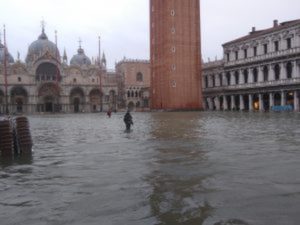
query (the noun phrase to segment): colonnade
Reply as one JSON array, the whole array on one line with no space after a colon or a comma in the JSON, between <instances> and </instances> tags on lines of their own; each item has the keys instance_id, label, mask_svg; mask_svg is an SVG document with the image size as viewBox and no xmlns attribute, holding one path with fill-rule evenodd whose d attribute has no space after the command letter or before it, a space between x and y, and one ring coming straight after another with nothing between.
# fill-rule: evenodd
<instances>
[{"instance_id":1,"label":"colonnade","mask_svg":"<svg viewBox=\"0 0 300 225\"><path fill-rule=\"evenodd\" d=\"M296 90L290 91L286 90L284 91L280 91L260 93L230 94L214 96L205 97L205 106L207 110L214 110L218 111L223 110L229 110L250 111L268 111L273 109L277 106L286 107L295 111L299 111L300 105L299 101L300 97L300 91Z\"/></svg>"}]
</instances>

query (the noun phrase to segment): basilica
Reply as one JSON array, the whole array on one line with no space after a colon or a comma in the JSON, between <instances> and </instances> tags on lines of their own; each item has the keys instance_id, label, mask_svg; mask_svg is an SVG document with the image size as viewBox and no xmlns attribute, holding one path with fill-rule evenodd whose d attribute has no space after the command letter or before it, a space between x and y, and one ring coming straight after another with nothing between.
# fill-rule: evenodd
<instances>
[{"instance_id":1,"label":"basilica","mask_svg":"<svg viewBox=\"0 0 300 225\"><path fill-rule=\"evenodd\" d=\"M151 73L144 69L149 67L149 63L142 61L124 59L117 63L119 67L112 71L108 70L106 64L106 58L104 54L96 60L92 60L86 55L84 50L80 44L76 54L69 61L65 50L62 56L56 44L50 41L47 37L44 26L41 33L35 41L30 44L25 61L26 62L22 62L19 57L16 61L5 47L1 41L0 44L0 113L25 113L29 114L42 113L83 113L98 112L110 110L115 111L129 107L136 110L148 108L148 97L147 92L151 83L143 83ZM130 87L125 85L126 76L136 77ZM136 68L134 72L126 72L128 66ZM134 90L134 94L126 95L129 90Z\"/></svg>"}]
</instances>

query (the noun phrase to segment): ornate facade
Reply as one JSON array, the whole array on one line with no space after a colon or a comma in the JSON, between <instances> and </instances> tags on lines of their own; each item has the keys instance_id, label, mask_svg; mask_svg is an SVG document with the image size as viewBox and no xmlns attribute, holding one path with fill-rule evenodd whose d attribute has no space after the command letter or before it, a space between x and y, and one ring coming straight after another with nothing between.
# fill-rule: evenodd
<instances>
[{"instance_id":1,"label":"ornate facade","mask_svg":"<svg viewBox=\"0 0 300 225\"><path fill-rule=\"evenodd\" d=\"M96 112L105 111L109 109L114 110L121 109L127 107L123 103L124 96L122 90L124 80L121 74L115 71L108 71L106 68L106 61L104 53L102 58L94 61L85 55L84 49L80 45L78 51L71 59L69 65L66 53L65 51L62 58L56 44L49 40L43 28L40 36L29 47L25 62L21 62L19 58L16 62L8 52L6 57L7 77L4 76L4 61L5 47L0 41L0 113L4 113L7 107L10 113L66 113L89 112ZM7 78L7 87L5 84L5 78Z\"/></svg>"},{"instance_id":2,"label":"ornate facade","mask_svg":"<svg viewBox=\"0 0 300 225\"><path fill-rule=\"evenodd\" d=\"M134 109L137 111L148 111L150 108L150 65L149 61L145 60L138 60L124 59L116 64L116 72L121 75L123 82L120 83L124 86L119 89L122 94L124 103L123 105L132 110Z\"/></svg>"},{"instance_id":3,"label":"ornate facade","mask_svg":"<svg viewBox=\"0 0 300 225\"><path fill-rule=\"evenodd\" d=\"M279 24L275 19L273 27L262 30L257 30L253 27L251 32L245 36L224 44L223 46L224 54L224 59L219 61L205 63L203 70L203 80L204 100L206 109L213 110L247 110L251 111L256 110L260 111L273 110L292 110L299 111L300 81L300 20L284 22Z\"/></svg>"}]
</instances>

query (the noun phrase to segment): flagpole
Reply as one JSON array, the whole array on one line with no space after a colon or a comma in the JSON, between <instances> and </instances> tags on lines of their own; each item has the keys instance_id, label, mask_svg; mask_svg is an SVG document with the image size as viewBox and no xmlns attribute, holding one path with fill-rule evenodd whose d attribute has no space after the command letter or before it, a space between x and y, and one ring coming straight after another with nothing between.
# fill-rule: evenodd
<instances>
[{"instance_id":1,"label":"flagpole","mask_svg":"<svg viewBox=\"0 0 300 225\"><path fill-rule=\"evenodd\" d=\"M8 102L8 89L7 72L7 54L6 37L6 30L5 25L3 26L4 30L4 70L5 86L5 109L6 115L9 115Z\"/></svg>"}]
</instances>

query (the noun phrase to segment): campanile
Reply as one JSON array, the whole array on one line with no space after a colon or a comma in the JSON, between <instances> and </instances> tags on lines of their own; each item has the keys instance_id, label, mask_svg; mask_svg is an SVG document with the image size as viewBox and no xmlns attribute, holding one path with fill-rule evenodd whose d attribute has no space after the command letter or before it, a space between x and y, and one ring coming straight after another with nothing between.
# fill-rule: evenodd
<instances>
[{"instance_id":1,"label":"campanile","mask_svg":"<svg viewBox=\"0 0 300 225\"><path fill-rule=\"evenodd\" d=\"M200 4L199 0L150 0L150 37L151 81L151 107L155 110L195 110L202 109L201 59L200 26Z\"/></svg>"}]
</instances>

